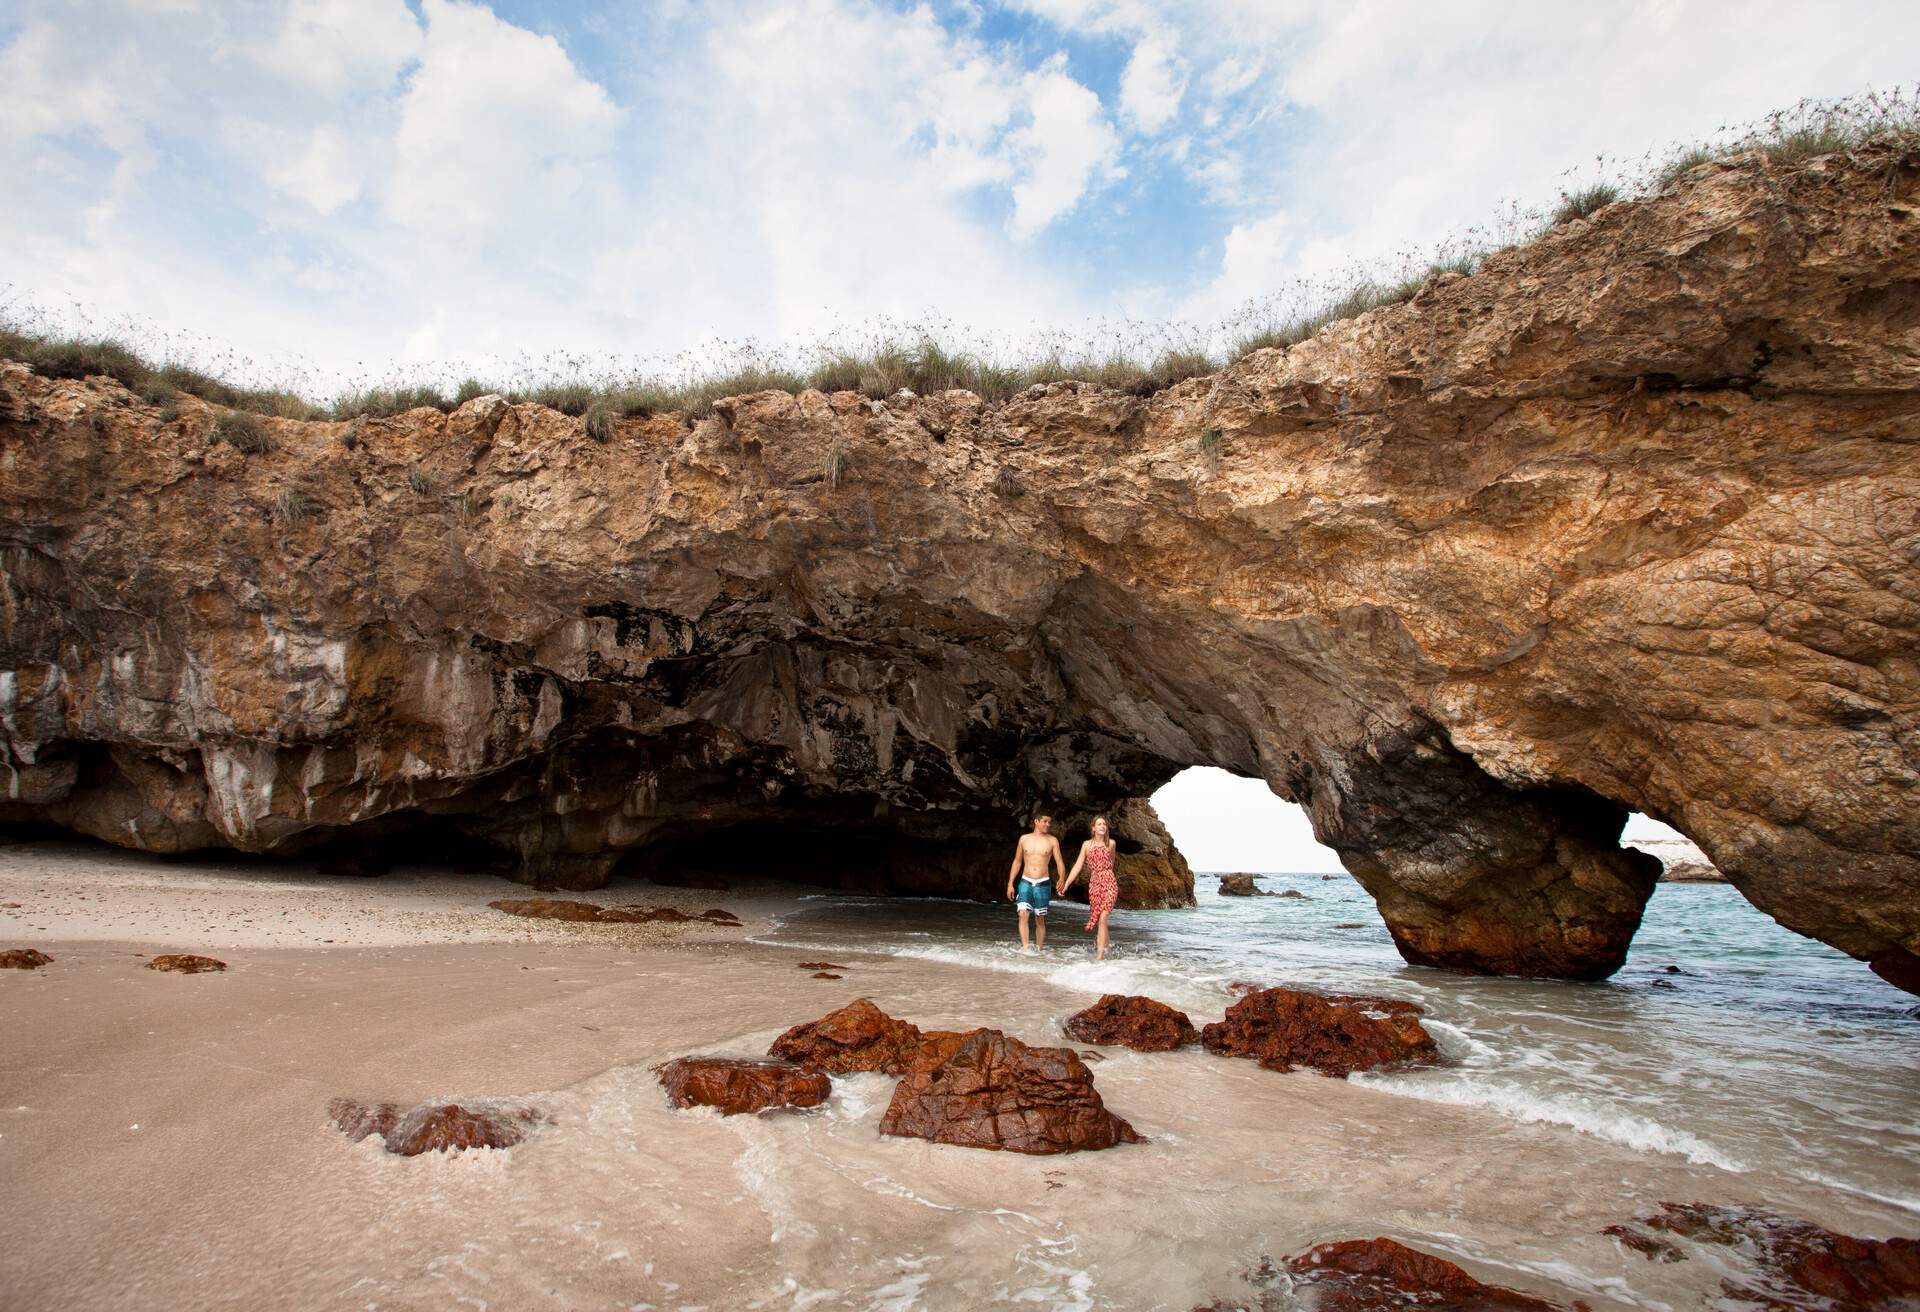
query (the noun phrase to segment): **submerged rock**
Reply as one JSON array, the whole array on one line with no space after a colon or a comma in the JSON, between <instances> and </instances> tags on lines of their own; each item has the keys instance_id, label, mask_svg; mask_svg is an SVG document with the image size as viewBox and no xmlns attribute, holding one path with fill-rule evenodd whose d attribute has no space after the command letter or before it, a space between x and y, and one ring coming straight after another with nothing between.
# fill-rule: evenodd
<instances>
[{"instance_id":1,"label":"submerged rock","mask_svg":"<svg viewBox=\"0 0 1920 1312\"><path fill-rule=\"evenodd\" d=\"M1308 1305L1320 1312L1389 1312L1424 1309L1434 1312L1568 1312L1561 1304L1501 1286L1485 1284L1454 1263L1386 1238L1326 1242L1296 1257L1285 1259L1278 1271L1269 1263L1248 1275L1257 1292L1252 1300L1218 1301L1194 1312L1288 1312L1301 1306L1300 1290L1310 1290Z\"/></svg>"},{"instance_id":2,"label":"submerged rock","mask_svg":"<svg viewBox=\"0 0 1920 1312\"><path fill-rule=\"evenodd\" d=\"M228 969L227 964L217 959L195 954L164 954L155 957L146 963L146 968L157 971L190 974L214 972L222 972Z\"/></svg>"},{"instance_id":3,"label":"submerged rock","mask_svg":"<svg viewBox=\"0 0 1920 1312\"><path fill-rule=\"evenodd\" d=\"M793 1063L710 1057L683 1057L664 1064L656 1070L671 1103L677 1108L709 1105L725 1115L756 1113L775 1109L814 1107L826 1101L832 1090L828 1075Z\"/></svg>"},{"instance_id":4,"label":"submerged rock","mask_svg":"<svg viewBox=\"0 0 1920 1312\"><path fill-rule=\"evenodd\" d=\"M928 1037L913 1024L893 1018L863 997L817 1020L790 1027L772 1043L768 1055L834 1074L865 1070L900 1075Z\"/></svg>"},{"instance_id":5,"label":"submerged rock","mask_svg":"<svg viewBox=\"0 0 1920 1312\"><path fill-rule=\"evenodd\" d=\"M0 969L34 970L51 963L54 959L48 955L36 949L13 949L0 952Z\"/></svg>"},{"instance_id":6,"label":"submerged rock","mask_svg":"<svg viewBox=\"0 0 1920 1312\"><path fill-rule=\"evenodd\" d=\"M1198 1041L1198 1033L1186 1014L1145 996L1107 994L1091 1006L1069 1017L1064 1026L1065 1034L1079 1041L1096 1044L1123 1046L1145 1052L1165 1052Z\"/></svg>"},{"instance_id":7,"label":"submerged rock","mask_svg":"<svg viewBox=\"0 0 1920 1312\"><path fill-rule=\"evenodd\" d=\"M1440 1059L1436 1044L1417 1018L1423 1009L1404 1000L1348 995L1324 995L1284 988L1272 988L1249 992L1229 1008L1222 1021L1204 1026L1199 1037L1208 1050L1219 1055L1252 1058L1268 1069L1284 1073L1303 1066L1338 1077L1381 1066L1434 1064Z\"/></svg>"},{"instance_id":8,"label":"submerged rock","mask_svg":"<svg viewBox=\"0 0 1920 1312\"><path fill-rule=\"evenodd\" d=\"M355 1142L377 1133L389 1153L412 1157L426 1152L505 1148L523 1141L529 1129L547 1119L532 1107L474 1108L455 1103L425 1104L404 1110L393 1103L367 1104L342 1097L331 1102L328 1113L336 1126Z\"/></svg>"},{"instance_id":9,"label":"submerged rock","mask_svg":"<svg viewBox=\"0 0 1920 1312\"><path fill-rule=\"evenodd\" d=\"M1752 1268L1751 1278L1723 1278L1722 1289L1729 1297L1775 1312L1900 1312L1920 1305L1920 1238L1861 1239L1828 1230L1795 1217L1753 1209L1702 1204L1662 1203L1659 1211L1639 1218L1638 1226L1612 1226L1603 1231L1653 1260L1685 1261L1688 1251L1678 1240L1735 1250L1736 1260Z\"/></svg>"},{"instance_id":10,"label":"submerged rock","mask_svg":"<svg viewBox=\"0 0 1920 1312\"><path fill-rule=\"evenodd\" d=\"M1047 1154L1099 1149L1143 1141L1130 1125L1106 1109L1083 1060L1068 1048L1032 1048L993 1029L980 1029L965 1033L932 1036L908 1066L879 1125L881 1134L925 1139L953 1145L1034 1154Z\"/></svg>"}]
</instances>

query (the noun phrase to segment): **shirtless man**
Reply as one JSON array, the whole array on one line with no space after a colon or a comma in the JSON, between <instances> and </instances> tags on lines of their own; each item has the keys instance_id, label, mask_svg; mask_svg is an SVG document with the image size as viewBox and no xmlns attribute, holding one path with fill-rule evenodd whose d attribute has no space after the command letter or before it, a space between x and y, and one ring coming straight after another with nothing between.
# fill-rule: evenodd
<instances>
[{"instance_id":1,"label":"shirtless man","mask_svg":"<svg viewBox=\"0 0 1920 1312\"><path fill-rule=\"evenodd\" d=\"M1051 817L1042 813L1034 818L1032 831L1020 837L1009 872L1006 897L1017 902L1019 917L1019 931L1023 950L1029 950L1029 913L1034 917L1033 935L1035 947L1044 947L1046 932L1046 916L1053 889L1049 863L1064 876L1064 865L1058 840L1050 836Z\"/></svg>"}]
</instances>

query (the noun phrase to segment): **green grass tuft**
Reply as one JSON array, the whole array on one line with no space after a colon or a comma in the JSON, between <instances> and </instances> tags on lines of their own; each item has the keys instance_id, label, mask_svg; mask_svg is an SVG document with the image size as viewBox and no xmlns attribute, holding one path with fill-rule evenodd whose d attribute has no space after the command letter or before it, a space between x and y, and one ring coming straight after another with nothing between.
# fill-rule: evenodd
<instances>
[{"instance_id":1,"label":"green grass tuft","mask_svg":"<svg viewBox=\"0 0 1920 1312\"><path fill-rule=\"evenodd\" d=\"M1555 226L1586 218L1620 199L1620 190L1611 184L1599 183L1571 193L1562 193L1561 201L1552 215L1551 223Z\"/></svg>"},{"instance_id":2,"label":"green grass tuft","mask_svg":"<svg viewBox=\"0 0 1920 1312\"><path fill-rule=\"evenodd\" d=\"M618 407L609 399L603 396L594 400L585 411L584 422L585 431L590 438L603 445L611 441L615 431L614 425L619 415Z\"/></svg>"},{"instance_id":3,"label":"green grass tuft","mask_svg":"<svg viewBox=\"0 0 1920 1312\"><path fill-rule=\"evenodd\" d=\"M230 410L224 413L216 420L212 433L213 440L224 442L244 454L253 455L264 454L272 449L272 436L256 415L245 411Z\"/></svg>"}]
</instances>

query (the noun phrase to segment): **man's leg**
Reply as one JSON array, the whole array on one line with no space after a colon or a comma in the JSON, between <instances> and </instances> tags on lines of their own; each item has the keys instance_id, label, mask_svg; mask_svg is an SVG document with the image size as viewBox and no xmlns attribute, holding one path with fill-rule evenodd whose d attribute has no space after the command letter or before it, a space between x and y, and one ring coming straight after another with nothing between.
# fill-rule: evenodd
<instances>
[{"instance_id":1,"label":"man's leg","mask_svg":"<svg viewBox=\"0 0 1920 1312\"><path fill-rule=\"evenodd\" d=\"M1043 948L1046 936L1047 917L1045 911L1038 911L1035 916L1034 930L1036 948Z\"/></svg>"},{"instance_id":2,"label":"man's leg","mask_svg":"<svg viewBox=\"0 0 1920 1312\"><path fill-rule=\"evenodd\" d=\"M1019 935L1023 950L1029 946L1029 909L1022 905L1018 910Z\"/></svg>"}]
</instances>

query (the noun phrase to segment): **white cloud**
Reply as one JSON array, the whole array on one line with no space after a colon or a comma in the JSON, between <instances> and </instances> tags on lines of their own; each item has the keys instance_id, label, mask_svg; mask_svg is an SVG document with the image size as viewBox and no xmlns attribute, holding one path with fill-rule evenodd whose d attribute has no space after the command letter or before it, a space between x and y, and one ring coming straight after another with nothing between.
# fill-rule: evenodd
<instances>
[{"instance_id":1,"label":"white cloud","mask_svg":"<svg viewBox=\"0 0 1920 1312\"><path fill-rule=\"evenodd\" d=\"M451 0L425 0L427 31L420 59L403 94L386 209L396 221L458 240L487 237L514 217L564 210L575 202L610 145L619 113L604 89L580 74L558 42L504 22L483 6Z\"/></svg>"},{"instance_id":2,"label":"white cloud","mask_svg":"<svg viewBox=\"0 0 1920 1312\"><path fill-rule=\"evenodd\" d=\"M330 125L323 125L312 130L304 151L267 167L266 177L271 185L281 192L305 202L322 215L331 214L357 197L360 192L359 155L354 144L342 130Z\"/></svg>"},{"instance_id":3,"label":"white cloud","mask_svg":"<svg viewBox=\"0 0 1920 1312\"><path fill-rule=\"evenodd\" d=\"M416 54L422 40L422 30L403 0L291 0L273 41L254 52L260 63L283 78L317 91L333 94L385 87Z\"/></svg>"},{"instance_id":4,"label":"white cloud","mask_svg":"<svg viewBox=\"0 0 1920 1312\"><path fill-rule=\"evenodd\" d=\"M1120 102L1123 113L1138 130L1150 134L1159 132L1175 118L1185 91L1186 73L1184 66L1173 51L1172 39L1163 33L1156 31L1144 37L1136 44L1122 75L1120 87Z\"/></svg>"},{"instance_id":5,"label":"white cloud","mask_svg":"<svg viewBox=\"0 0 1920 1312\"><path fill-rule=\"evenodd\" d=\"M1024 80L1030 123L1011 133L1010 144L1020 177L1013 187L1014 211L1012 229L1017 236L1030 237L1073 209L1088 191L1107 178L1118 175L1119 136L1107 120L1097 96L1066 73L1063 59L1056 59Z\"/></svg>"}]
</instances>

